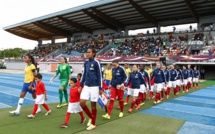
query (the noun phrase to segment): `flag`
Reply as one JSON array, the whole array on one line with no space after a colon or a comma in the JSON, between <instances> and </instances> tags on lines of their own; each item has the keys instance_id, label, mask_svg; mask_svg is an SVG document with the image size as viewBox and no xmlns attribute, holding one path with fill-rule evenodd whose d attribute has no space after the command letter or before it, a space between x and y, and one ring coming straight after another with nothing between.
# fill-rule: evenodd
<instances>
[{"instance_id":1,"label":"flag","mask_svg":"<svg viewBox=\"0 0 215 134\"><path fill-rule=\"evenodd\" d=\"M99 96L98 103L102 109L103 109L106 104L107 104L108 100L108 96L105 94L103 94Z\"/></svg>"}]
</instances>

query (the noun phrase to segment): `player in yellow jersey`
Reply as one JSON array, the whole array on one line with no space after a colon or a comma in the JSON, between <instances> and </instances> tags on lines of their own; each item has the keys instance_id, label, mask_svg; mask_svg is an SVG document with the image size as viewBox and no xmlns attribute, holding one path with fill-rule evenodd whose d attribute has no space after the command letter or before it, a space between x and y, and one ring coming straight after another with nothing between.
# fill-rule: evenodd
<instances>
[{"instance_id":1,"label":"player in yellow jersey","mask_svg":"<svg viewBox=\"0 0 215 134\"><path fill-rule=\"evenodd\" d=\"M127 77L129 77L131 72L131 69L130 69L128 64L126 63L124 66Z\"/></svg>"},{"instance_id":2,"label":"player in yellow jersey","mask_svg":"<svg viewBox=\"0 0 215 134\"><path fill-rule=\"evenodd\" d=\"M151 77L153 70L148 66L150 65L147 65L145 70L148 74L149 78Z\"/></svg>"},{"instance_id":3,"label":"player in yellow jersey","mask_svg":"<svg viewBox=\"0 0 215 134\"><path fill-rule=\"evenodd\" d=\"M26 68L25 66L24 74L25 74L23 87L21 92L17 107L18 108L14 111L12 111L8 112L15 115L19 115L20 113L21 107L24 101L24 98L27 92L31 93L33 98L35 99L36 97L35 90L32 90L32 86L33 88L35 84L35 82L34 78L36 74L35 72L36 70L35 66L35 62L33 56L29 55L25 56L25 61L27 64ZM39 107L37 111L41 111Z\"/></svg>"},{"instance_id":4,"label":"player in yellow jersey","mask_svg":"<svg viewBox=\"0 0 215 134\"><path fill-rule=\"evenodd\" d=\"M107 68L104 73L105 83L106 81L107 86L111 85L110 84L110 82L112 78L112 71L111 64L107 64Z\"/></svg>"}]
</instances>

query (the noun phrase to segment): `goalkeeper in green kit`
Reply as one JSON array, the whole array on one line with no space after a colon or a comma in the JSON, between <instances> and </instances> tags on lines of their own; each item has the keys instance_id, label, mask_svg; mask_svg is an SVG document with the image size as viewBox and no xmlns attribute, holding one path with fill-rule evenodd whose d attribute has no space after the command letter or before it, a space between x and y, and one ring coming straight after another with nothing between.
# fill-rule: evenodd
<instances>
[{"instance_id":1,"label":"goalkeeper in green kit","mask_svg":"<svg viewBox=\"0 0 215 134\"><path fill-rule=\"evenodd\" d=\"M68 95L67 88L69 81L71 77L71 73L70 68L67 62L67 58L66 57L62 57L61 59L61 63L58 67L55 74L51 79L50 82L51 83L53 82L54 78L58 76L58 74L60 74L60 78L59 76L60 81L59 92L59 96L60 102L58 106L57 104L57 108L61 108L63 106L67 106L68 104ZM63 94L66 102L65 104L62 104L63 98Z\"/></svg>"}]
</instances>

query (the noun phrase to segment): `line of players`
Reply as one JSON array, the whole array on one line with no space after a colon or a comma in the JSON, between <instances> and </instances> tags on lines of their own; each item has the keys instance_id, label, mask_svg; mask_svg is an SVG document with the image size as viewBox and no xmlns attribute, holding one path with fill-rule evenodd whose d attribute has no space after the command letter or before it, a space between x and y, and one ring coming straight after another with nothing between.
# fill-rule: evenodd
<instances>
[{"instance_id":1,"label":"line of players","mask_svg":"<svg viewBox=\"0 0 215 134\"><path fill-rule=\"evenodd\" d=\"M191 65L185 66L183 66L182 71L178 65L171 65L167 67L161 63L156 63L156 67L153 71L147 66L145 71L143 65L137 66L138 65L133 65L133 71L132 71L128 68L128 64L125 64L124 68L126 73L129 78L126 84L127 96L124 105L127 105L129 101L130 96L132 96L132 102L130 108L127 112L132 112L134 106L136 103L136 110L140 109L140 106L145 104L146 95L148 92L148 99L150 99L154 98L154 104L160 103L164 98L164 93L167 99L168 99L170 95L171 88L173 88L174 96L178 96L177 95L182 88L182 93L188 92L192 88L198 89L198 81L200 74L195 65L194 70L191 67ZM106 82L107 86L109 84L110 78L111 73L110 75L111 70L110 65L106 66L108 67L104 74L105 74ZM110 119L110 113L109 113L102 117L109 119Z\"/></svg>"}]
</instances>

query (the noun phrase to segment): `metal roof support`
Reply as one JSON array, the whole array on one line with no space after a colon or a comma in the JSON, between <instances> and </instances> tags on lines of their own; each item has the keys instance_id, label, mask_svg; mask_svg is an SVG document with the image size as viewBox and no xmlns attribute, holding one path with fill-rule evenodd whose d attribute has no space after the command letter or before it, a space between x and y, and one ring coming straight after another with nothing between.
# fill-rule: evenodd
<instances>
[{"instance_id":1,"label":"metal roof support","mask_svg":"<svg viewBox=\"0 0 215 134\"><path fill-rule=\"evenodd\" d=\"M121 29L121 30L125 30L125 26L121 23L113 18L112 18L104 13L103 13L95 8L92 8L93 13L94 12L101 18L105 21L113 25L114 26L115 26Z\"/></svg>"},{"instance_id":2,"label":"metal roof support","mask_svg":"<svg viewBox=\"0 0 215 134\"><path fill-rule=\"evenodd\" d=\"M46 24L42 22L33 22L33 24L45 30L55 34L55 35L60 36L66 36L71 34L69 31L58 28L49 24Z\"/></svg>"},{"instance_id":3,"label":"metal roof support","mask_svg":"<svg viewBox=\"0 0 215 134\"><path fill-rule=\"evenodd\" d=\"M199 21L199 17L195 9L191 3L190 0L184 0L186 4L186 5L188 8L191 14L197 21L198 22Z\"/></svg>"},{"instance_id":4,"label":"metal roof support","mask_svg":"<svg viewBox=\"0 0 215 134\"><path fill-rule=\"evenodd\" d=\"M71 26L82 31L82 32L86 32L92 34L92 30L89 28L77 23L73 21L62 17L63 16L58 16L58 20L59 19L66 23L66 24Z\"/></svg>"},{"instance_id":5,"label":"metal roof support","mask_svg":"<svg viewBox=\"0 0 215 134\"><path fill-rule=\"evenodd\" d=\"M44 33L33 30L23 27L17 27L20 29L26 32L34 35L42 38L49 38L50 40L51 36L50 35L44 34Z\"/></svg>"},{"instance_id":6,"label":"metal roof support","mask_svg":"<svg viewBox=\"0 0 215 134\"><path fill-rule=\"evenodd\" d=\"M117 31L117 27L113 25L110 24L102 19L96 15L86 10L82 10L83 12L96 21L101 24L115 31Z\"/></svg>"},{"instance_id":7,"label":"metal roof support","mask_svg":"<svg viewBox=\"0 0 215 134\"><path fill-rule=\"evenodd\" d=\"M143 8L135 2L132 0L127 0L129 1L131 5L133 5L134 8L145 18L151 23L155 26L157 25L157 22L155 18L154 19L152 15L151 15Z\"/></svg>"},{"instance_id":8,"label":"metal roof support","mask_svg":"<svg viewBox=\"0 0 215 134\"><path fill-rule=\"evenodd\" d=\"M29 35L21 33L16 32L11 30L5 30L15 35L25 38L32 40L37 40L39 38L37 37L36 37Z\"/></svg>"}]
</instances>

